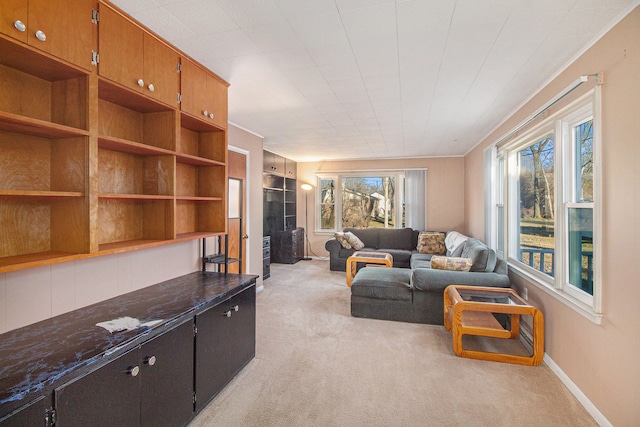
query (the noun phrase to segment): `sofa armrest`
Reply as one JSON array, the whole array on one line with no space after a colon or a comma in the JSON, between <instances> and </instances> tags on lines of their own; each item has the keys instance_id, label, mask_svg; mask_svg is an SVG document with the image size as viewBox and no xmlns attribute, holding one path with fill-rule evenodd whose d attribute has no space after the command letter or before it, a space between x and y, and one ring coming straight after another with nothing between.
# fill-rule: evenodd
<instances>
[{"instance_id":1,"label":"sofa armrest","mask_svg":"<svg viewBox=\"0 0 640 427\"><path fill-rule=\"evenodd\" d=\"M466 272L442 270L423 268L414 268L412 276L412 286L416 291L435 292L442 293L447 286L452 285L486 286L493 287L510 287L510 281L507 275L500 274L489 272Z\"/></svg>"},{"instance_id":2,"label":"sofa armrest","mask_svg":"<svg viewBox=\"0 0 640 427\"><path fill-rule=\"evenodd\" d=\"M341 250L342 245L334 238L329 239L325 244L325 248L328 252L333 253L337 253Z\"/></svg>"}]
</instances>

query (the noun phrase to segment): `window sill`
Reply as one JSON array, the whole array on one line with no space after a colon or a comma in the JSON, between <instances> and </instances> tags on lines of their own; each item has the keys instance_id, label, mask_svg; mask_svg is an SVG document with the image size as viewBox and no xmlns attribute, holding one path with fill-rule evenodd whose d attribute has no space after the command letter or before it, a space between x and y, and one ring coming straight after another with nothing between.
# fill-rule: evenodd
<instances>
[{"instance_id":1,"label":"window sill","mask_svg":"<svg viewBox=\"0 0 640 427\"><path fill-rule=\"evenodd\" d=\"M510 262L509 265L509 271L523 279L527 280L532 285L559 301L592 322L599 325L601 324L603 315L594 311L593 308L587 305L561 290L554 288L520 267Z\"/></svg>"}]
</instances>

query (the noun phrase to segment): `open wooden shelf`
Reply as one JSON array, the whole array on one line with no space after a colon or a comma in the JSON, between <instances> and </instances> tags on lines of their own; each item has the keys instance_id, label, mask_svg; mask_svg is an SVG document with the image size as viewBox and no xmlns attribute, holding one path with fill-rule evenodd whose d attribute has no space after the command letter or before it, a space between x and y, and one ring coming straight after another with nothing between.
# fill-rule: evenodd
<instances>
[{"instance_id":1,"label":"open wooden shelf","mask_svg":"<svg viewBox=\"0 0 640 427\"><path fill-rule=\"evenodd\" d=\"M115 137L112 136L100 135L98 139L99 144L99 148L114 151L116 151L133 154L144 156L159 155L174 155L173 151L160 148Z\"/></svg>"},{"instance_id":2,"label":"open wooden shelf","mask_svg":"<svg viewBox=\"0 0 640 427\"><path fill-rule=\"evenodd\" d=\"M84 197L84 193L80 192L72 192L50 191L34 191L12 190L0 190L0 199L32 199L41 200L54 199L77 198Z\"/></svg>"},{"instance_id":3,"label":"open wooden shelf","mask_svg":"<svg viewBox=\"0 0 640 427\"><path fill-rule=\"evenodd\" d=\"M54 263L68 261L80 258L82 254L60 251L46 251L42 252L32 253L21 255L4 257L0 258L0 273L2 273L27 268L37 267Z\"/></svg>"},{"instance_id":4,"label":"open wooden shelf","mask_svg":"<svg viewBox=\"0 0 640 427\"><path fill-rule=\"evenodd\" d=\"M84 130L42 120L19 115L6 112L0 111L0 130L17 133L52 139L73 137L80 136L88 136L89 132Z\"/></svg>"}]
</instances>

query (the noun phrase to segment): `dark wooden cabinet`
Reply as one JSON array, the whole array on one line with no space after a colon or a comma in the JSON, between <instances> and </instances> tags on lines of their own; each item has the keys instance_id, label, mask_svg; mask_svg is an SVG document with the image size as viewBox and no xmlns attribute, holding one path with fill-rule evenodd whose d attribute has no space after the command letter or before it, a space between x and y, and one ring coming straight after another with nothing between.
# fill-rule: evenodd
<instances>
[{"instance_id":1,"label":"dark wooden cabinet","mask_svg":"<svg viewBox=\"0 0 640 427\"><path fill-rule=\"evenodd\" d=\"M50 414L47 410L48 405L50 404L44 396L41 396L30 403L25 405L17 410L12 414L0 420L0 427L13 427L36 426L41 426L50 425L49 418Z\"/></svg>"},{"instance_id":2,"label":"dark wooden cabinet","mask_svg":"<svg viewBox=\"0 0 640 427\"><path fill-rule=\"evenodd\" d=\"M298 227L298 228L291 230L276 232L271 235L271 262L278 263L292 264L301 260L304 256L304 228Z\"/></svg>"},{"instance_id":3,"label":"dark wooden cabinet","mask_svg":"<svg viewBox=\"0 0 640 427\"><path fill-rule=\"evenodd\" d=\"M167 427L184 425L191 419L193 412L192 392L193 388L193 319L156 337L123 355L106 365L73 382L62 386L55 390L57 426L63 427L74 426L142 426Z\"/></svg>"},{"instance_id":4,"label":"dark wooden cabinet","mask_svg":"<svg viewBox=\"0 0 640 427\"><path fill-rule=\"evenodd\" d=\"M281 176L285 176L285 158L281 156L271 152L265 150L263 153L263 168L265 172L272 174L276 174Z\"/></svg>"},{"instance_id":5,"label":"dark wooden cabinet","mask_svg":"<svg viewBox=\"0 0 640 427\"><path fill-rule=\"evenodd\" d=\"M255 355L255 306L256 302L255 285L222 303L211 308L196 316L196 322L197 332L196 336L195 371L195 407L197 412L205 407L209 401L217 395L224 387Z\"/></svg>"},{"instance_id":6,"label":"dark wooden cabinet","mask_svg":"<svg viewBox=\"0 0 640 427\"><path fill-rule=\"evenodd\" d=\"M90 425L95 427L116 425L124 427L140 425L140 398L139 353L137 348L124 354L108 364L72 382L59 387L54 391L56 404L56 426L63 427L82 427Z\"/></svg>"}]
</instances>

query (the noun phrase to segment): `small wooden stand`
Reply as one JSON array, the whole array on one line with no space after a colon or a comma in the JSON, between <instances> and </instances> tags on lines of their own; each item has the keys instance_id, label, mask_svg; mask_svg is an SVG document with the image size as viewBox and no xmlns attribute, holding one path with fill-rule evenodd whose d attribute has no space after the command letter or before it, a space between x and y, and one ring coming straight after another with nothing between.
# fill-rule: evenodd
<instances>
[{"instance_id":1,"label":"small wooden stand","mask_svg":"<svg viewBox=\"0 0 640 427\"><path fill-rule=\"evenodd\" d=\"M391 268L393 265L393 257L391 254L383 252L360 252L356 251L347 259L346 266L346 280L347 286L351 287L352 281L356 274L357 270L357 263L378 264L386 268Z\"/></svg>"},{"instance_id":2,"label":"small wooden stand","mask_svg":"<svg viewBox=\"0 0 640 427\"><path fill-rule=\"evenodd\" d=\"M537 366L542 362L544 354L544 323L542 311L530 305L517 294L513 289L485 287L451 285L446 288L444 294L444 320L445 328L452 333L452 343L455 354L461 357L533 366ZM471 335L511 339L518 337L520 333L520 318L523 315L533 316L533 353L532 357L470 350L465 350L462 345L462 335ZM504 329L492 313L510 314L510 329Z\"/></svg>"}]
</instances>

